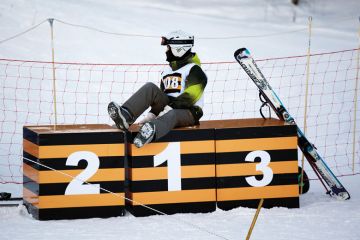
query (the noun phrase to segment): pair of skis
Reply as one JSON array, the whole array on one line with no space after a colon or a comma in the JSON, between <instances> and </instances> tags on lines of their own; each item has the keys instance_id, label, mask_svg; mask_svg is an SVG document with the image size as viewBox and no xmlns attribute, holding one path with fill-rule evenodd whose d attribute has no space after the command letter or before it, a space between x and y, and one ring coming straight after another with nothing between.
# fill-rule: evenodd
<instances>
[{"instance_id":1,"label":"pair of skis","mask_svg":"<svg viewBox=\"0 0 360 240\"><path fill-rule=\"evenodd\" d=\"M237 61L259 89L260 95L264 97L267 102L280 119L290 124L296 125L294 118L290 115L277 95L273 90L258 67L255 61L250 54L249 50L242 48L235 51L234 56ZM328 186L330 195L342 200L350 199L350 195L344 187L333 173L319 154L314 146L306 137L297 125L298 145L311 166L318 175Z\"/></svg>"}]
</instances>

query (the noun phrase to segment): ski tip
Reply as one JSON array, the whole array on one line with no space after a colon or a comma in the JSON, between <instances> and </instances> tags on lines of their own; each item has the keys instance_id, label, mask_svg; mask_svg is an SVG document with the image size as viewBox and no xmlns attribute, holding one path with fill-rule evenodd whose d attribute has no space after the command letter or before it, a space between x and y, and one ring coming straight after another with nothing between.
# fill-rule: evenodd
<instances>
[{"instance_id":1,"label":"ski tip","mask_svg":"<svg viewBox=\"0 0 360 240\"><path fill-rule=\"evenodd\" d=\"M239 49L234 52L234 56L236 60L240 60L245 58L249 58L250 57L250 53L248 49L246 48L241 48Z\"/></svg>"}]
</instances>

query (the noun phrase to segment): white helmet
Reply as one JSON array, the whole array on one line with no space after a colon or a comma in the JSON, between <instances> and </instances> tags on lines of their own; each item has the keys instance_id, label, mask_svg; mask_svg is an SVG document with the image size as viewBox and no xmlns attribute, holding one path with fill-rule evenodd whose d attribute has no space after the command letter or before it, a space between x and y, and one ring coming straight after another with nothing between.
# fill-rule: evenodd
<instances>
[{"instance_id":1,"label":"white helmet","mask_svg":"<svg viewBox=\"0 0 360 240\"><path fill-rule=\"evenodd\" d=\"M166 37L162 37L161 45L167 45L170 47L172 54L176 57L181 57L194 46L194 36L179 30L169 33Z\"/></svg>"}]
</instances>

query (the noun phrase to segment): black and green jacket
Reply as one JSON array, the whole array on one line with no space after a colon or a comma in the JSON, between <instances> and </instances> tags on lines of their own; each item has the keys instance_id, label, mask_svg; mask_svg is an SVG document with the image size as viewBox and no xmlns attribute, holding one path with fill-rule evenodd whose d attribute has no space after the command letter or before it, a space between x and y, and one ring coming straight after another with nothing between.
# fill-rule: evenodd
<instances>
[{"instance_id":1,"label":"black and green jacket","mask_svg":"<svg viewBox=\"0 0 360 240\"><path fill-rule=\"evenodd\" d=\"M191 52L186 56L180 60L170 62L169 65L173 71L178 70L188 64L194 63L195 65L190 69L189 73L186 78L184 91L177 97L173 97L169 96L170 101L169 106L175 109L189 109L193 114L196 120L200 119L202 115L202 110L200 106L195 106L202 96L206 86L207 82L207 77L201 68L201 64L197 54ZM163 81L161 81L160 89L164 91L165 89Z\"/></svg>"}]
</instances>

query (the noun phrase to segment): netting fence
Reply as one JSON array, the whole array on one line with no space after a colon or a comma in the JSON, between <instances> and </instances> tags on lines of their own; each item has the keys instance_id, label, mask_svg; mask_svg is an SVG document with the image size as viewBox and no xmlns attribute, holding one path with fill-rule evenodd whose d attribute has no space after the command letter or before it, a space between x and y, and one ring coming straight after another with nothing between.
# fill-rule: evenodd
<instances>
[{"instance_id":1,"label":"netting fence","mask_svg":"<svg viewBox=\"0 0 360 240\"><path fill-rule=\"evenodd\" d=\"M39 125L60 124L86 124L101 123L112 124L107 112L107 104L112 100L121 103L145 83L150 81L159 84L161 73L166 65L160 64L95 64L73 63L55 63L55 82L53 75L53 62L46 62L0 59L0 187L21 195L22 173L22 126L27 125ZM359 100L355 101L357 94L355 86L358 80L358 49L310 55L310 72L307 113L307 137L314 143L320 153L337 176L360 174L359 129L355 125L360 126L359 115ZM257 88L236 62L215 62L211 63L203 63L202 67L208 76L208 84L205 91L205 103L203 120L257 118L261 117L259 113L260 102ZM300 127L303 128L304 118L306 78L306 56L293 56L289 57L258 60L258 64L266 77ZM56 117L54 111L54 89L56 89ZM309 175L316 178L309 166L305 165ZM299 150L299 160L301 155Z\"/></svg>"}]
</instances>

